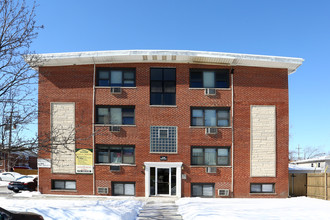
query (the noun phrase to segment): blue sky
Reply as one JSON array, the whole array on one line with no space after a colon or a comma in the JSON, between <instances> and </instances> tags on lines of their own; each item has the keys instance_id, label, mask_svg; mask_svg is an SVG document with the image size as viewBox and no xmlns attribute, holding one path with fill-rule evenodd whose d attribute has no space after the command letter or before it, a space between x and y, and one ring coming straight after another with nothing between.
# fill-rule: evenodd
<instances>
[{"instance_id":1,"label":"blue sky","mask_svg":"<svg viewBox=\"0 0 330 220\"><path fill-rule=\"evenodd\" d=\"M303 147L319 147L321 151L330 152L330 86L330 76L328 68L330 45L330 1L305 1L291 0L261 1L183 0L155 0L127 1L97 0L93 1L83 0L58 0L54 1L38 1L39 6L37 10L37 21L45 27L34 42L32 49L39 53L109 50L142 49L174 49L211 51L297 57L305 59L304 63L296 72L289 76L290 122L290 149L295 150L297 146Z\"/></svg>"}]
</instances>

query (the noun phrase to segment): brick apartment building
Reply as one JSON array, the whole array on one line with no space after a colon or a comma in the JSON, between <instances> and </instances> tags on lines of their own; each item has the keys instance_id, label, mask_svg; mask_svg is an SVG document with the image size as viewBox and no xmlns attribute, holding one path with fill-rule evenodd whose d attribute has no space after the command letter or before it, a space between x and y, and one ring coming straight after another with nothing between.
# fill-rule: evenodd
<instances>
[{"instance_id":1,"label":"brick apartment building","mask_svg":"<svg viewBox=\"0 0 330 220\"><path fill-rule=\"evenodd\" d=\"M288 93L288 75L294 72L302 63L304 59L296 58L195 51L127 50L125 51L109 51L41 54L42 62L39 63L39 135L44 138L46 133L51 134L52 151L39 151L40 193L55 194L153 196L166 196L187 197L194 196L217 197L288 197L288 140L289 136Z\"/></svg>"}]
</instances>

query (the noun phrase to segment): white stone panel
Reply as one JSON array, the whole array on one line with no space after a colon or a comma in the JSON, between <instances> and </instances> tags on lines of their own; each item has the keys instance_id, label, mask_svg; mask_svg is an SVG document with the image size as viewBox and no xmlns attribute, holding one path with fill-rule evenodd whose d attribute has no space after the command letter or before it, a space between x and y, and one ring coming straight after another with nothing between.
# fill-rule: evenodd
<instances>
[{"instance_id":1,"label":"white stone panel","mask_svg":"<svg viewBox=\"0 0 330 220\"><path fill-rule=\"evenodd\" d=\"M52 173L64 173L75 174L75 103L51 103L51 125L52 147Z\"/></svg>"},{"instance_id":2,"label":"white stone panel","mask_svg":"<svg viewBox=\"0 0 330 220\"><path fill-rule=\"evenodd\" d=\"M251 147L250 170L250 175L253 177L276 177L276 110L275 106L251 106Z\"/></svg>"}]
</instances>

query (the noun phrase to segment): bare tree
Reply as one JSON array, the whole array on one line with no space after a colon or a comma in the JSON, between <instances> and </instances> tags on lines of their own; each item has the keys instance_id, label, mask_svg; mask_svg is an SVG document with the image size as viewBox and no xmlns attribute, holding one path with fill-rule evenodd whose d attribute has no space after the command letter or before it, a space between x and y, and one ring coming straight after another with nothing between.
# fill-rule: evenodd
<instances>
[{"instance_id":1,"label":"bare tree","mask_svg":"<svg viewBox=\"0 0 330 220\"><path fill-rule=\"evenodd\" d=\"M319 147L314 147L308 146L310 147L305 147L303 151L304 155L304 159L308 159L317 157L324 156L326 153L322 151L323 150Z\"/></svg>"},{"instance_id":2,"label":"bare tree","mask_svg":"<svg viewBox=\"0 0 330 220\"><path fill-rule=\"evenodd\" d=\"M43 27L36 25L36 16L35 12L36 6L35 2L29 7L24 0L0 0L0 112L0 153L7 156L8 160L10 153L16 151L23 151L27 149L32 149L37 145L36 136L32 137L27 132L28 125L35 122L37 113L36 97L33 90L37 81L37 73L31 69L38 61L38 57L31 50L31 44L38 34L38 30ZM13 165L8 163L9 168Z\"/></svg>"}]
</instances>

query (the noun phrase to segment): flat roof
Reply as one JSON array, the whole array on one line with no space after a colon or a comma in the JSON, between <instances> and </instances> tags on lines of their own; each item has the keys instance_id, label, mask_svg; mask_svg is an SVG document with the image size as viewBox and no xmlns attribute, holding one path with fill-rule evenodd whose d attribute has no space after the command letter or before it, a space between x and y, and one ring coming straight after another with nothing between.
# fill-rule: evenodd
<instances>
[{"instance_id":1,"label":"flat roof","mask_svg":"<svg viewBox=\"0 0 330 220\"><path fill-rule=\"evenodd\" d=\"M278 68L288 69L288 74L295 72L305 59L300 58L258 55L218 52L179 50L113 50L111 51L101 51L79 52L55 53L37 54L38 60L36 67L45 66L60 66L77 65L96 64L119 63L179 63L205 64L214 65L243 66L259 67ZM32 59L33 55L26 58L26 60Z\"/></svg>"}]
</instances>

